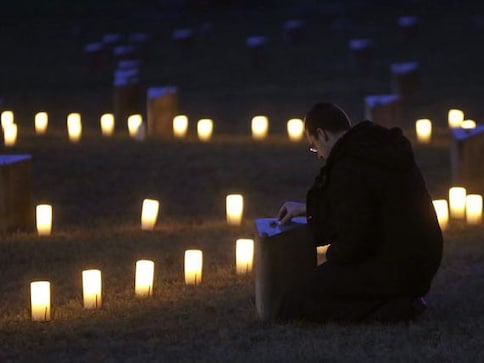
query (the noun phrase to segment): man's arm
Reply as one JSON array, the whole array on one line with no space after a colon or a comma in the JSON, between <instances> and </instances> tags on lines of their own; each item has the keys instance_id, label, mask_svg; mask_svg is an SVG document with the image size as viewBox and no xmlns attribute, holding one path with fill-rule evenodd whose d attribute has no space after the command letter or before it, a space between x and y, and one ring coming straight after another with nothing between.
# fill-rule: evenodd
<instances>
[{"instance_id":1,"label":"man's arm","mask_svg":"<svg viewBox=\"0 0 484 363\"><path fill-rule=\"evenodd\" d=\"M289 222L293 217L306 216L306 204L298 202L286 201L282 206L279 211L278 215L278 219L281 225Z\"/></svg>"}]
</instances>

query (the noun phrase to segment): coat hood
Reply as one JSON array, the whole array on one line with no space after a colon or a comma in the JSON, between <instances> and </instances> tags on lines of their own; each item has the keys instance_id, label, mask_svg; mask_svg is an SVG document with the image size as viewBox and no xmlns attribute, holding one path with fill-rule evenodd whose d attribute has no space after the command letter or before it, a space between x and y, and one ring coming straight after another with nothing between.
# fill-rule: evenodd
<instances>
[{"instance_id":1,"label":"coat hood","mask_svg":"<svg viewBox=\"0 0 484 363\"><path fill-rule=\"evenodd\" d=\"M415 165L414 157L411 145L409 141L403 134L401 128L393 128L389 129L375 124L369 121L363 121L353 127L337 141L330 153L327 162L328 167L337 159L350 157L376 166L381 168L395 171L404 170L411 168Z\"/></svg>"}]
</instances>

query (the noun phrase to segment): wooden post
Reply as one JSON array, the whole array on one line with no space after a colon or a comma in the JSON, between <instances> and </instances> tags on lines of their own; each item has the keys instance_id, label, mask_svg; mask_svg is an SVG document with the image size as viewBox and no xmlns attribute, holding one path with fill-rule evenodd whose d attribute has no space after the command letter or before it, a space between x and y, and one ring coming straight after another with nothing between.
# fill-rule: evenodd
<instances>
[{"instance_id":1,"label":"wooden post","mask_svg":"<svg viewBox=\"0 0 484 363\"><path fill-rule=\"evenodd\" d=\"M421 83L420 79L419 64L416 62L405 62L403 63L395 63L391 65L392 81L392 86L393 92L397 93L402 99L407 99L415 95L420 89Z\"/></svg>"},{"instance_id":2,"label":"wooden post","mask_svg":"<svg viewBox=\"0 0 484 363\"><path fill-rule=\"evenodd\" d=\"M10 232L25 229L32 229L34 225L34 214L32 206L31 157L30 155L0 155L0 232Z\"/></svg>"},{"instance_id":3,"label":"wooden post","mask_svg":"<svg viewBox=\"0 0 484 363\"><path fill-rule=\"evenodd\" d=\"M297 44L301 43L304 37L304 22L298 19L287 20L283 25L284 32L284 36L288 41L289 42L293 44Z\"/></svg>"},{"instance_id":4,"label":"wooden post","mask_svg":"<svg viewBox=\"0 0 484 363\"><path fill-rule=\"evenodd\" d=\"M192 47L193 45L193 30L190 28L184 28L180 29L177 29L173 32L172 37L173 40L179 44L182 49L188 49Z\"/></svg>"},{"instance_id":5,"label":"wooden post","mask_svg":"<svg viewBox=\"0 0 484 363\"><path fill-rule=\"evenodd\" d=\"M479 125L474 129L466 129L456 128L452 129L451 158L451 167L452 181L456 184L471 186L477 185L484 189L484 125Z\"/></svg>"},{"instance_id":6,"label":"wooden post","mask_svg":"<svg viewBox=\"0 0 484 363\"><path fill-rule=\"evenodd\" d=\"M253 36L248 38L246 43L249 49L249 54L251 63L253 68L258 69L263 69L267 67L266 63L267 63L265 51L266 45L267 40L265 36Z\"/></svg>"},{"instance_id":7,"label":"wooden post","mask_svg":"<svg viewBox=\"0 0 484 363\"><path fill-rule=\"evenodd\" d=\"M143 109L142 103L143 99L143 94L141 85L139 81L139 73L138 69L124 69L122 70L117 70L114 77L113 102L115 118L118 125L126 122L129 115L142 113Z\"/></svg>"},{"instance_id":8,"label":"wooden post","mask_svg":"<svg viewBox=\"0 0 484 363\"><path fill-rule=\"evenodd\" d=\"M352 67L354 71L362 74L366 74L370 73L372 67L374 54L374 44L373 40L369 39L354 39L349 41L349 47Z\"/></svg>"},{"instance_id":9,"label":"wooden post","mask_svg":"<svg viewBox=\"0 0 484 363\"><path fill-rule=\"evenodd\" d=\"M376 123L386 127L404 127L400 115L400 96L393 94L386 95L371 95L365 97L365 118Z\"/></svg>"},{"instance_id":10,"label":"wooden post","mask_svg":"<svg viewBox=\"0 0 484 363\"><path fill-rule=\"evenodd\" d=\"M255 270L255 294L257 315L261 320L270 321L277 317L281 304L283 296L290 288L309 277L316 267L316 248L308 227L305 223L305 218L294 218L290 225L271 227L275 220L272 218L256 219L257 235L254 248Z\"/></svg>"},{"instance_id":11,"label":"wooden post","mask_svg":"<svg viewBox=\"0 0 484 363\"><path fill-rule=\"evenodd\" d=\"M177 87L150 87L147 91L147 117L148 135L159 135L170 138L173 137L173 119L178 113L178 106Z\"/></svg>"},{"instance_id":12,"label":"wooden post","mask_svg":"<svg viewBox=\"0 0 484 363\"><path fill-rule=\"evenodd\" d=\"M400 32L400 36L403 41L408 41L414 38L418 32L418 21L417 17L413 16L402 16L397 19L397 24Z\"/></svg>"},{"instance_id":13,"label":"wooden post","mask_svg":"<svg viewBox=\"0 0 484 363\"><path fill-rule=\"evenodd\" d=\"M87 67L89 71L95 71L106 68L109 63L109 50L105 47L103 43L100 42L88 43L84 48L84 52L85 54Z\"/></svg>"}]
</instances>

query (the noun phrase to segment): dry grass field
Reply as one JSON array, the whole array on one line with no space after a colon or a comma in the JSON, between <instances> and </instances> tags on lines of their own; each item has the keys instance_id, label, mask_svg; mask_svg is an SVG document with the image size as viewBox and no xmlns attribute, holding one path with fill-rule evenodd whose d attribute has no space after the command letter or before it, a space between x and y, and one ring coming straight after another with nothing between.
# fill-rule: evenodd
<instances>
[{"instance_id":1,"label":"dry grass field","mask_svg":"<svg viewBox=\"0 0 484 363\"><path fill-rule=\"evenodd\" d=\"M445 235L444 259L428 297L429 313L409 325L265 324L257 320L253 301L253 276L240 277L234 273L235 238L254 236L254 218L274 216L284 200L302 200L321 163L308 151L305 143L289 143L284 128L288 118L301 117L316 101L327 100L340 104L356 123L364 117L363 96L391 92L389 65L394 62L413 60L421 62L423 84L419 96L403 106L404 131L414 144L416 157L434 198L445 198L450 182L448 108L462 108L470 118L482 123L484 112L481 100L484 82L482 42L484 31L477 15L484 14L483 6L473 1L310 1L233 5L217 9L180 12L155 6L155 2L127 5L112 14L107 2L67 8L55 4L26 12L16 11L1 24L2 59L0 73L1 110L14 110L20 136L14 148L3 148L1 154L32 154L34 204L51 203L54 209L53 235L41 238L31 231L0 235L0 362L70 362L267 361L484 362L484 226L470 227L454 220ZM143 86L178 85L180 110L190 117L189 137L181 142L154 137L141 142L129 139L126 127L119 121L114 138L103 138L97 126L100 113L112 111L112 68L88 72L82 47L109 32L129 33L143 30L151 35L150 50L141 70ZM40 279L52 281L52 321L44 323L31 322L29 282ZM376 40L375 64L370 75L357 75L350 66L347 44L349 39L368 37ZM98 267L103 272L103 307L99 310L83 310L81 270ZM149 299L134 299L134 263L143 257L155 261L154 295ZM198 247L204 251L203 282L195 288L183 284L183 250ZM267 69L252 70L245 44L246 36L267 34ZM245 217L241 227L225 225L225 195L236 192L245 195ZM155 231L140 231L141 200L149 197L161 200L160 214ZM288 44L282 34L282 23L293 16L306 20L305 39L299 44ZM400 39L395 19L402 15L417 15L421 21L418 35L407 43ZM69 144L64 121L68 112L82 112L84 133L80 144ZM269 139L259 142L250 140L249 121L257 113L267 114L271 123ZM425 147L416 143L412 123L423 116L434 121L434 141ZM194 121L211 116L216 124L212 142L203 144L196 139ZM174 29L188 26L196 30L192 48L182 50L170 37ZM47 136L37 137L33 129L33 113L47 109L51 119ZM484 183L472 186L472 192L484 193ZM200 31L208 21L213 27L209 33Z\"/></svg>"}]
</instances>

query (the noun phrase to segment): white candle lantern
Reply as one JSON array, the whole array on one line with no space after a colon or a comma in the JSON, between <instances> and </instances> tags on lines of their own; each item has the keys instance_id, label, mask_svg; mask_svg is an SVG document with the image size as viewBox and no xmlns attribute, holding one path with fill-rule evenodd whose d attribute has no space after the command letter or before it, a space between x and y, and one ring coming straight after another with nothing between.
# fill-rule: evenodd
<instances>
[{"instance_id":1,"label":"white candle lantern","mask_svg":"<svg viewBox=\"0 0 484 363\"><path fill-rule=\"evenodd\" d=\"M39 236L50 236L52 229L52 206L47 204L41 204L36 206L36 224L37 232Z\"/></svg>"},{"instance_id":2,"label":"white candle lantern","mask_svg":"<svg viewBox=\"0 0 484 363\"><path fill-rule=\"evenodd\" d=\"M17 139L17 126L14 122L10 124L6 124L3 130L4 130L4 143L6 147L14 147Z\"/></svg>"},{"instance_id":3,"label":"white candle lantern","mask_svg":"<svg viewBox=\"0 0 484 363\"><path fill-rule=\"evenodd\" d=\"M420 119L416 121L416 133L418 142L423 143L425 144L430 143L431 139L432 131L432 125L430 120L428 119Z\"/></svg>"},{"instance_id":4,"label":"white candle lantern","mask_svg":"<svg viewBox=\"0 0 484 363\"><path fill-rule=\"evenodd\" d=\"M302 120L300 119L290 119L287 123L287 130L290 141L296 142L299 141L303 138L304 132L304 124Z\"/></svg>"},{"instance_id":5,"label":"white candle lantern","mask_svg":"<svg viewBox=\"0 0 484 363\"><path fill-rule=\"evenodd\" d=\"M251 272L253 263L254 243L253 239L236 239L236 273L240 275L246 274Z\"/></svg>"},{"instance_id":6,"label":"white candle lantern","mask_svg":"<svg viewBox=\"0 0 484 363\"><path fill-rule=\"evenodd\" d=\"M159 210L159 201L150 199L144 199L142 205L141 228L143 230L153 230L156 224L157 219Z\"/></svg>"},{"instance_id":7,"label":"white candle lantern","mask_svg":"<svg viewBox=\"0 0 484 363\"><path fill-rule=\"evenodd\" d=\"M14 115L12 111L3 111L0 116L0 118L2 130L4 130L6 126L14 123Z\"/></svg>"},{"instance_id":8,"label":"white candle lantern","mask_svg":"<svg viewBox=\"0 0 484 363\"><path fill-rule=\"evenodd\" d=\"M201 250L186 250L185 253L184 263L185 279L185 283L188 285L197 285L201 283L202 279L202 274L203 258Z\"/></svg>"},{"instance_id":9,"label":"white candle lantern","mask_svg":"<svg viewBox=\"0 0 484 363\"><path fill-rule=\"evenodd\" d=\"M96 309L101 307L102 303L102 288L101 271L99 270L94 269L90 270L86 270L82 271L83 297L83 304L85 309Z\"/></svg>"},{"instance_id":10,"label":"white candle lantern","mask_svg":"<svg viewBox=\"0 0 484 363\"><path fill-rule=\"evenodd\" d=\"M464 120L460 125L461 128L464 129L475 129L476 127L476 122L473 120Z\"/></svg>"},{"instance_id":11,"label":"white candle lantern","mask_svg":"<svg viewBox=\"0 0 484 363\"><path fill-rule=\"evenodd\" d=\"M34 123L35 131L37 135L43 135L46 133L48 125L48 116L47 112L39 112L35 115L34 119Z\"/></svg>"},{"instance_id":12,"label":"white candle lantern","mask_svg":"<svg viewBox=\"0 0 484 363\"><path fill-rule=\"evenodd\" d=\"M100 123L101 131L103 136L108 137L112 136L114 132L115 123L114 119L114 115L110 113L107 113L100 116Z\"/></svg>"},{"instance_id":13,"label":"white candle lantern","mask_svg":"<svg viewBox=\"0 0 484 363\"><path fill-rule=\"evenodd\" d=\"M243 200L243 196L239 194L231 194L226 196L226 220L229 225L234 225L238 226L241 224L243 215L243 209L244 205Z\"/></svg>"},{"instance_id":14,"label":"white candle lantern","mask_svg":"<svg viewBox=\"0 0 484 363\"><path fill-rule=\"evenodd\" d=\"M174 117L173 122L173 133L176 138L184 138L186 135L188 127L188 117L184 115L179 115Z\"/></svg>"},{"instance_id":15,"label":"white candle lantern","mask_svg":"<svg viewBox=\"0 0 484 363\"><path fill-rule=\"evenodd\" d=\"M252 118L251 123L252 138L255 140L261 140L265 138L266 138L268 131L269 124L268 123L268 118L265 116L256 116Z\"/></svg>"},{"instance_id":16,"label":"white candle lantern","mask_svg":"<svg viewBox=\"0 0 484 363\"><path fill-rule=\"evenodd\" d=\"M128 123L128 125L129 136L134 139L137 135L139 130L143 122L142 117L140 114L129 115L127 123Z\"/></svg>"},{"instance_id":17,"label":"white candle lantern","mask_svg":"<svg viewBox=\"0 0 484 363\"><path fill-rule=\"evenodd\" d=\"M470 194L466 196L466 220L468 224L481 224L482 222L483 199L482 195L474 194Z\"/></svg>"},{"instance_id":18,"label":"white candle lantern","mask_svg":"<svg viewBox=\"0 0 484 363\"><path fill-rule=\"evenodd\" d=\"M450 109L448 113L448 124L450 128L456 128L460 127L461 124L464 119L464 114L462 110L456 109Z\"/></svg>"},{"instance_id":19,"label":"white candle lantern","mask_svg":"<svg viewBox=\"0 0 484 363\"><path fill-rule=\"evenodd\" d=\"M31 315L32 321L48 321L51 319L50 312L51 308L50 285L50 281L36 281L30 283L31 297Z\"/></svg>"},{"instance_id":20,"label":"white candle lantern","mask_svg":"<svg viewBox=\"0 0 484 363\"><path fill-rule=\"evenodd\" d=\"M466 189L462 187L453 187L449 189L449 201L450 217L458 219L465 219L466 199Z\"/></svg>"},{"instance_id":21,"label":"white candle lantern","mask_svg":"<svg viewBox=\"0 0 484 363\"><path fill-rule=\"evenodd\" d=\"M77 143L81 138L82 134L82 130L81 117L79 113L70 113L67 117L67 124L69 140L74 143Z\"/></svg>"},{"instance_id":22,"label":"white candle lantern","mask_svg":"<svg viewBox=\"0 0 484 363\"><path fill-rule=\"evenodd\" d=\"M433 204L439 224L441 230L446 230L448 225L449 217L449 210L447 200L443 199L438 199L440 200L433 200Z\"/></svg>"},{"instance_id":23,"label":"white candle lantern","mask_svg":"<svg viewBox=\"0 0 484 363\"><path fill-rule=\"evenodd\" d=\"M199 140L205 142L210 140L212 136L213 130L213 121L210 119L200 119L197 123L197 132Z\"/></svg>"},{"instance_id":24,"label":"white candle lantern","mask_svg":"<svg viewBox=\"0 0 484 363\"><path fill-rule=\"evenodd\" d=\"M139 260L136 262L135 283L135 296L140 297L148 297L152 295L153 291L154 264L154 262L150 260Z\"/></svg>"}]
</instances>

